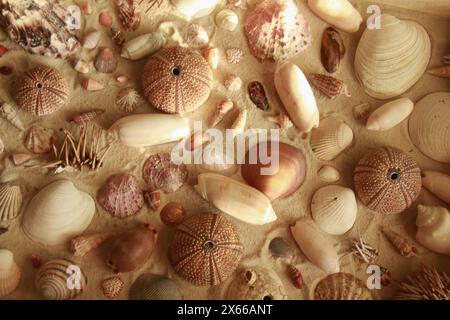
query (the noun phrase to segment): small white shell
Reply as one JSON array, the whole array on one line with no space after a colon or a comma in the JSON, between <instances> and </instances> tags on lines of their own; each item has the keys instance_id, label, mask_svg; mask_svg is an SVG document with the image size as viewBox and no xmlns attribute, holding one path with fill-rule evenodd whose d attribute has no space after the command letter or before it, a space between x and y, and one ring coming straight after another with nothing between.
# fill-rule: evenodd
<instances>
[{"instance_id":1,"label":"small white shell","mask_svg":"<svg viewBox=\"0 0 450 320\"><path fill-rule=\"evenodd\" d=\"M143 58L152 54L161 48L166 43L166 39L161 32L153 32L151 33L144 34L128 41L124 44L122 49L121 56L124 58L132 60L138 60Z\"/></svg>"},{"instance_id":2,"label":"small white shell","mask_svg":"<svg viewBox=\"0 0 450 320\"><path fill-rule=\"evenodd\" d=\"M11 220L15 218L19 215L23 200L22 190L19 184L13 183L4 183L0 185L0 221L6 221Z\"/></svg>"},{"instance_id":3,"label":"small white shell","mask_svg":"<svg viewBox=\"0 0 450 320\"><path fill-rule=\"evenodd\" d=\"M435 252L450 256L450 213L447 209L443 207L418 205L418 213L416 221L418 229L416 235L417 241L425 247Z\"/></svg>"},{"instance_id":4,"label":"small white shell","mask_svg":"<svg viewBox=\"0 0 450 320\"><path fill-rule=\"evenodd\" d=\"M422 185L431 192L437 197L442 200L448 204L450 204L450 176L440 172L426 170L422 172Z\"/></svg>"},{"instance_id":5,"label":"small white shell","mask_svg":"<svg viewBox=\"0 0 450 320\"><path fill-rule=\"evenodd\" d=\"M224 79L224 87L228 90L233 92L238 91L240 90L242 86L242 82L241 78L235 75L231 74Z\"/></svg>"},{"instance_id":6,"label":"small white shell","mask_svg":"<svg viewBox=\"0 0 450 320\"><path fill-rule=\"evenodd\" d=\"M214 148L206 147L204 148L202 156L202 162L199 166L200 170L206 172L214 172L219 173L225 175L232 175L237 171L238 167L235 162L234 158L225 152L221 153Z\"/></svg>"},{"instance_id":7,"label":"small white shell","mask_svg":"<svg viewBox=\"0 0 450 320\"><path fill-rule=\"evenodd\" d=\"M95 31L86 35L83 41L83 47L89 49L94 49L98 44L101 36L101 32L99 31Z\"/></svg>"},{"instance_id":8,"label":"small white shell","mask_svg":"<svg viewBox=\"0 0 450 320\"><path fill-rule=\"evenodd\" d=\"M349 146L350 146L353 141L353 131L346 123L330 117L323 120L318 128L312 130L310 142L312 150L319 160L329 161L334 159Z\"/></svg>"},{"instance_id":9,"label":"small white shell","mask_svg":"<svg viewBox=\"0 0 450 320\"><path fill-rule=\"evenodd\" d=\"M219 0L207 0L209 1L203 0L171 0L172 5L181 13L188 19L196 18L200 18L209 15L215 8L219 2Z\"/></svg>"},{"instance_id":10,"label":"small white shell","mask_svg":"<svg viewBox=\"0 0 450 320\"><path fill-rule=\"evenodd\" d=\"M220 28L225 29L223 30L233 31L235 30L239 23L239 19L236 13L232 10L228 9L224 9L217 14L215 18L216 25Z\"/></svg>"},{"instance_id":11,"label":"small white shell","mask_svg":"<svg viewBox=\"0 0 450 320\"><path fill-rule=\"evenodd\" d=\"M404 98L400 98L392 101L383 105L374 111L369 117L366 124L366 128L369 130L382 131L388 130L396 126L410 115L413 110L414 104L410 99Z\"/></svg>"},{"instance_id":12,"label":"small white shell","mask_svg":"<svg viewBox=\"0 0 450 320\"><path fill-rule=\"evenodd\" d=\"M332 183L330 182L335 182L339 180L341 176L338 170L335 168L331 166L325 165L320 168L318 172L318 176L323 182Z\"/></svg>"},{"instance_id":13,"label":"small white shell","mask_svg":"<svg viewBox=\"0 0 450 320\"><path fill-rule=\"evenodd\" d=\"M0 249L0 298L7 296L15 290L19 284L21 276L20 270L14 260L13 254L11 251L4 249Z\"/></svg>"}]
</instances>

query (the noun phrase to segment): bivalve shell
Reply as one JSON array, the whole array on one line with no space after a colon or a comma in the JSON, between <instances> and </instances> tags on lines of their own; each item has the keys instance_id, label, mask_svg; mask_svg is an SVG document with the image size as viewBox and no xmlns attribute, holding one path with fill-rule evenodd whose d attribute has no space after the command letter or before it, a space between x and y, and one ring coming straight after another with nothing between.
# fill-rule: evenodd
<instances>
[{"instance_id":1,"label":"bivalve shell","mask_svg":"<svg viewBox=\"0 0 450 320\"><path fill-rule=\"evenodd\" d=\"M0 249L0 299L8 295L14 291L20 283L21 273L18 266L14 260L13 253L6 249Z\"/></svg>"},{"instance_id":2,"label":"bivalve shell","mask_svg":"<svg viewBox=\"0 0 450 320\"><path fill-rule=\"evenodd\" d=\"M98 44L102 33L99 31L93 31L95 32L91 32L86 35L83 41L83 47L89 49L94 49Z\"/></svg>"},{"instance_id":3,"label":"bivalve shell","mask_svg":"<svg viewBox=\"0 0 450 320\"><path fill-rule=\"evenodd\" d=\"M388 130L394 127L400 123L410 115L413 110L414 104L410 99L406 98L401 98L390 102L383 105L374 111L369 117L366 124L366 128L369 130L383 131Z\"/></svg>"},{"instance_id":4,"label":"bivalve shell","mask_svg":"<svg viewBox=\"0 0 450 320\"><path fill-rule=\"evenodd\" d=\"M363 281L351 274L347 273L335 273L329 275L320 281L316 286L314 292L314 299L317 300L373 300L374 299L372 294Z\"/></svg>"},{"instance_id":5,"label":"bivalve shell","mask_svg":"<svg viewBox=\"0 0 450 320\"><path fill-rule=\"evenodd\" d=\"M129 294L130 300L182 300L182 297L175 282L172 280L165 277L146 273L139 276L134 282L131 286Z\"/></svg>"},{"instance_id":6,"label":"bivalve shell","mask_svg":"<svg viewBox=\"0 0 450 320\"><path fill-rule=\"evenodd\" d=\"M31 127L28 134L24 144L27 150L35 154L44 154L48 153L52 150L53 146L57 141L56 132L52 129L36 125L36 126Z\"/></svg>"},{"instance_id":7,"label":"bivalve shell","mask_svg":"<svg viewBox=\"0 0 450 320\"><path fill-rule=\"evenodd\" d=\"M321 121L320 127L312 130L310 142L311 148L319 160L329 161L334 159L347 148L352 144L354 136L351 128L346 123L331 117L329 117Z\"/></svg>"},{"instance_id":8,"label":"bivalve shell","mask_svg":"<svg viewBox=\"0 0 450 320\"><path fill-rule=\"evenodd\" d=\"M324 182L330 183L335 182L339 180L341 176L338 170L335 168L331 166L325 165L320 168L317 174L320 179Z\"/></svg>"},{"instance_id":9,"label":"bivalve shell","mask_svg":"<svg viewBox=\"0 0 450 320\"><path fill-rule=\"evenodd\" d=\"M12 182L13 183L7 182L9 183L0 183L0 222L11 220L15 218L20 214L23 201L23 196L21 187L18 183Z\"/></svg>"},{"instance_id":10,"label":"bivalve shell","mask_svg":"<svg viewBox=\"0 0 450 320\"><path fill-rule=\"evenodd\" d=\"M437 197L442 200L448 204L450 204L450 175L435 171L425 170L422 174L422 182L423 186Z\"/></svg>"},{"instance_id":11,"label":"bivalve shell","mask_svg":"<svg viewBox=\"0 0 450 320\"><path fill-rule=\"evenodd\" d=\"M98 53L94 61L94 66L98 72L103 73L111 73L115 71L117 67L118 62L114 55L114 54L110 48L102 48Z\"/></svg>"},{"instance_id":12,"label":"bivalve shell","mask_svg":"<svg viewBox=\"0 0 450 320\"><path fill-rule=\"evenodd\" d=\"M225 9L219 12L218 12L215 18L216 25L220 28L221 28L228 31L234 31L237 27L239 23L239 19L236 13L232 10L228 9Z\"/></svg>"},{"instance_id":13,"label":"bivalve shell","mask_svg":"<svg viewBox=\"0 0 450 320\"><path fill-rule=\"evenodd\" d=\"M113 233L109 232L105 232L101 233L97 233L86 235L81 235L71 239L70 244L70 249L72 253L76 256L82 257L92 250L100 246L104 242L113 236Z\"/></svg>"}]
</instances>

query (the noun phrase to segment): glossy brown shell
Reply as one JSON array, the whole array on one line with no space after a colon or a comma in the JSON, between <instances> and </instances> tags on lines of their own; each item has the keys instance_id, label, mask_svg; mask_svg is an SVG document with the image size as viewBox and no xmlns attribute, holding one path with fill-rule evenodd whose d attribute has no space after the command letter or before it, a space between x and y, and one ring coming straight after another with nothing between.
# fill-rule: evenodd
<instances>
[{"instance_id":1,"label":"glossy brown shell","mask_svg":"<svg viewBox=\"0 0 450 320\"><path fill-rule=\"evenodd\" d=\"M411 206L414 201L418 198L421 188L421 172L415 160L399 149L388 147L382 147L368 153L360 159L354 171L354 176L355 190L362 203L372 210L385 214L394 214L402 212Z\"/></svg>"},{"instance_id":2,"label":"glossy brown shell","mask_svg":"<svg viewBox=\"0 0 450 320\"><path fill-rule=\"evenodd\" d=\"M167 113L172 113L182 114L194 111L204 103L209 97L212 87L212 71L206 60L202 56L190 49L178 47L172 48L164 48L160 50L149 59L144 68L142 79L144 94L147 98L150 104L157 109Z\"/></svg>"},{"instance_id":3,"label":"glossy brown shell","mask_svg":"<svg viewBox=\"0 0 450 320\"><path fill-rule=\"evenodd\" d=\"M152 155L148 158L143 167L143 177L149 186L151 190L161 190L168 194L176 191L183 186L187 179L188 173L186 166L183 164L179 165L171 162L171 158L170 153L160 153Z\"/></svg>"},{"instance_id":4,"label":"glossy brown shell","mask_svg":"<svg viewBox=\"0 0 450 320\"><path fill-rule=\"evenodd\" d=\"M192 216L179 226L174 235L170 248L170 261L176 272L183 278L195 285L202 286L211 286L216 285L226 280L237 268L243 253L243 247L235 227L231 222L227 220L221 215L209 213L205 213Z\"/></svg>"},{"instance_id":5,"label":"glossy brown shell","mask_svg":"<svg viewBox=\"0 0 450 320\"><path fill-rule=\"evenodd\" d=\"M314 299L317 300L374 300L371 292L365 285L363 281L348 273L344 273L339 273L331 274L319 281L314 290Z\"/></svg>"}]
</instances>

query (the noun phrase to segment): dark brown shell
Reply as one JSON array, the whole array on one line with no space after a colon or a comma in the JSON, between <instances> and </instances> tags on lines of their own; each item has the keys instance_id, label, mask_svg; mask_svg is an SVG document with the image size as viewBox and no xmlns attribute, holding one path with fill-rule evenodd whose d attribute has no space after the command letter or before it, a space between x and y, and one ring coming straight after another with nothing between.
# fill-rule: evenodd
<instances>
[{"instance_id":1,"label":"dark brown shell","mask_svg":"<svg viewBox=\"0 0 450 320\"><path fill-rule=\"evenodd\" d=\"M371 292L365 285L363 281L348 273L344 273L340 272L329 275L320 281L315 288L314 295L314 300L374 300Z\"/></svg>"},{"instance_id":2,"label":"dark brown shell","mask_svg":"<svg viewBox=\"0 0 450 320\"><path fill-rule=\"evenodd\" d=\"M252 102L260 109L264 111L268 110L270 106L263 86L260 82L256 81L252 81L254 82L249 83L248 88L249 96Z\"/></svg>"},{"instance_id":3,"label":"dark brown shell","mask_svg":"<svg viewBox=\"0 0 450 320\"><path fill-rule=\"evenodd\" d=\"M337 30L332 27L328 27L323 33L321 50L321 61L323 65L327 72L332 73L336 72L339 66L340 62L343 58L345 54L346 50L343 40L341 36Z\"/></svg>"},{"instance_id":4,"label":"dark brown shell","mask_svg":"<svg viewBox=\"0 0 450 320\"><path fill-rule=\"evenodd\" d=\"M151 190L161 190L168 194L176 191L184 185L188 177L188 172L186 167L183 163L179 165L171 162L171 158L170 153L160 153L152 155L148 158L143 167L143 177L149 186Z\"/></svg>"},{"instance_id":5,"label":"dark brown shell","mask_svg":"<svg viewBox=\"0 0 450 320\"><path fill-rule=\"evenodd\" d=\"M209 213L205 213L192 216L179 226L174 235L170 248L170 261L176 272L183 278L195 285L202 286L211 286L216 285L226 280L237 268L243 253L243 247L235 227L231 222L227 220L221 215Z\"/></svg>"},{"instance_id":6,"label":"dark brown shell","mask_svg":"<svg viewBox=\"0 0 450 320\"><path fill-rule=\"evenodd\" d=\"M185 216L186 212L182 205L175 202L168 202L163 208L160 213L160 217L162 222L167 225L170 226L176 225L181 223L183 220Z\"/></svg>"}]
</instances>

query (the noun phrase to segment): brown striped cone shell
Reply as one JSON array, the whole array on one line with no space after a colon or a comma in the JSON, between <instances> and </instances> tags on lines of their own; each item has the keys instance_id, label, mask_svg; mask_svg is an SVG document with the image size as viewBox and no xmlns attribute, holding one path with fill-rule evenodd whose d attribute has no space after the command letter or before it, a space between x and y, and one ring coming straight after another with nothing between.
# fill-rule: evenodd
<instances>
[{"instance_id":1,"label":"brown striped cone shell","mask_svg":"<svg viewBox=\"0 0 450 320\"><path fill-rule=\"evenodd\" d=\"M41 116L50 114L58 110L65 104L68 99L69 93L68 87L66 82L62 75L56 70L52 68L41 66L33 69L24 74L18 83L14 94L15 100L20 108L36 116Z\"/></svg>"},{"instance_id":2,"label":"brown striped cone shell","mask_svg":"<svg viewBox=\"0 0 450 320\"><path fill-rule=\"evenodd\" d=\"M243 248L235 226L221 215L208 213L194 215L185 220L178 228L175 233L170 248L170 261L175 270L181 277L195 285L200 286L211 286L216 285L226 280L237 268L243 253Z\"/></svg>"},{"instance_id":3,"label":"brown striped cone shell","mask_svg":"<svg viewBox=\"0 0 450 320\"><path fill-rule=\"evenodd\" d=\"M20 213L23 201L23 196L21 188L19 184L15 183L4 183L0 185L0 222L5 221L11 220L17 217Z\"/></svg>"},{"instance_id":4,"label":"brown striped cone shell","mask_svg":"<svg viewBox=\"0 0 450 320\"><path fill-rule=\"evenodd\" d=\"M160 153L152 155L148 158L143 167L143 177L149 186L151 190L161 190L168 194L176 191L182 187L187 180L188 176L188 172L186 167L183 163L179 165L171 162L171 158L170 153Z\"/></svg>"},{"instance_id":5,"label":"brown striped cone shell","mask_svg":"<svg viewBox=\"0 0 450 320\"><path fill-rule=\"evenodd\" d=\"M354 171L354 177L355 189L358 196L362 203L370 209L383 214L393 214L400 213L409 208L418 197L421 189L421 172L415 160L399 149L388 147L384 147L371 151L361 158Z\"/></svg>"},{"instance_id":6,"label":"brown striped cone shell","mask_svg":"<svg viewBox=\"0 0 450 320\"><path fill-rule=\"evenodd\" d=\"M103 292L105 296L106 297L110 299L117 297L121 292L124 286L124 282L121 278L116 276L117 277L111 277L103 280L101 284Z\"/></svg>"},{"instance_id":7,"label":"brown striped cone shell","mask_svg":"<svg viewBox=\"0 0 450 320\"><path fill-rule=\"evenodd\" d=\"M190 49L178 47L172 48L164 48L160 50L150 58L144 68L142 78L144 94L147 98L150 104L157 109L167 113L173 113L182 114L194 111L204 103L209 97L212 87L212 70L205 59L201 55Z\"/></svg>"},{"instance_id":8,"label":"brown striped cone shell","mask_svg":"<svg viewBox=\"0 0 450 320\"><path fill-rule=\"evenodd\" d=\"M0 117L6 120L7 121L16 128L21 131L25 130L25 128L22 122L17 113L16 108L14 108L11 104L4 102L3 103L0 99Z\"/></svg>"},{"instance_id":9,"label":"brown striped cone shell","mask_svg":"<svg viewBox=\"0 0 450 320\"><path fill-rule=\"evenodd\" d=\"M117 174L108 178L108 179L104 185L99 191L97 197L98 202L108 213L117 218L125 218L136 214L143 207L144 201L143 192L139 186L137 178L129 174Z\"/></svg>"},{"instance_id":10,"label":"brown striped cone shell","mask_svg":"<svg viewBox=\"0 0 450 320\"><path fill-rule=\"evenodd\" d=\"M10 294L16 289L20 282L21 274L20 270L18 266L14 260L13 253L6 249L0 249L0 299Z\"/></svg>"},{"instance_id":11,"label":"brown striped cone shell","mask_svg":"<svg viewBox=\"0 0 450 320\"><path fill-rule=\"evenodd\" d=\"M406 257L410 257L417 256L419 253L419 249L415 246L413 242L405 238L393 231L383 227L382 231L383 233L390 242L397 250L402 256Z\"/></svg>"},{"instance_id":12,"label":"brown striped cone shell","mask_svg":"<svg viewBox=\"0 0 450 320\"><path fill-rule=\"evenodd\" d=\"M351 96L348 90L347 86L343 81L327 75L312 73L308 78L313 86L330 99L334 99L339 96L342 95L349 97Z\"/></svg>"},{"instance_id":13,"label":"brown striped cone shell","mask_svg":"<svg viewBox=\"0 0 450 320\"><path fill-rule=\"evenodd\" d=\"M86 112L78 113L72 116L72 122L73 122L77 125L81 126L86 124L92 121L105 112L105 110L97 109L95 110L88 111Z\"/></svg>"},{"instance_id":14,"label":"brown striped cone shell","mask_svg":"<svg viewBox=\"0 0 450 320\"><path fill-rule=\"evenodd\" d=\"M314 290L314 299L317 300L373 300L372 294L363 281L348 273L344 273L340 272L340 273L331 274L319 281Z\"/></svg>"},{"instance_id":15,"label":"brown striped cone shell","mask_svg":"<svg viewBox=\"0 0 450 320\"><path fill-rule=\"evenodd\" d=\"M98 233L86 235L81 235L74 238L70 241L70 249L74 256L78 256L82 257L83 256L92 250L100 246L104 242L112 237L114 233L108 232L104 232L102 233Z\"/></svg>"},{"instance_id":16,"label":"brown striped cone shell","mask_svg":"<svg viewBox=\"0 0 450 320\"><path fill-rule=\"evenodd\" d=\"M52 150L53 146L57 141L57 136L55 130L47 128L40 126L34 126L30 128L30 129L24 144L27 150L35 154L44 154L48 153Z\"/></svg>"},{"instance_id":17,"label":"brown striped cone shell","mask_svg":"<svg viewBox=\"0 0 450 320\"><path fill-rule=\"evenodd\" d=\"M130 300L181 300L182 297L174 281L165 277L146 273L138 277L135 281L130 288L130 292L129 294Z\"/></svg>"}]
</instances>

